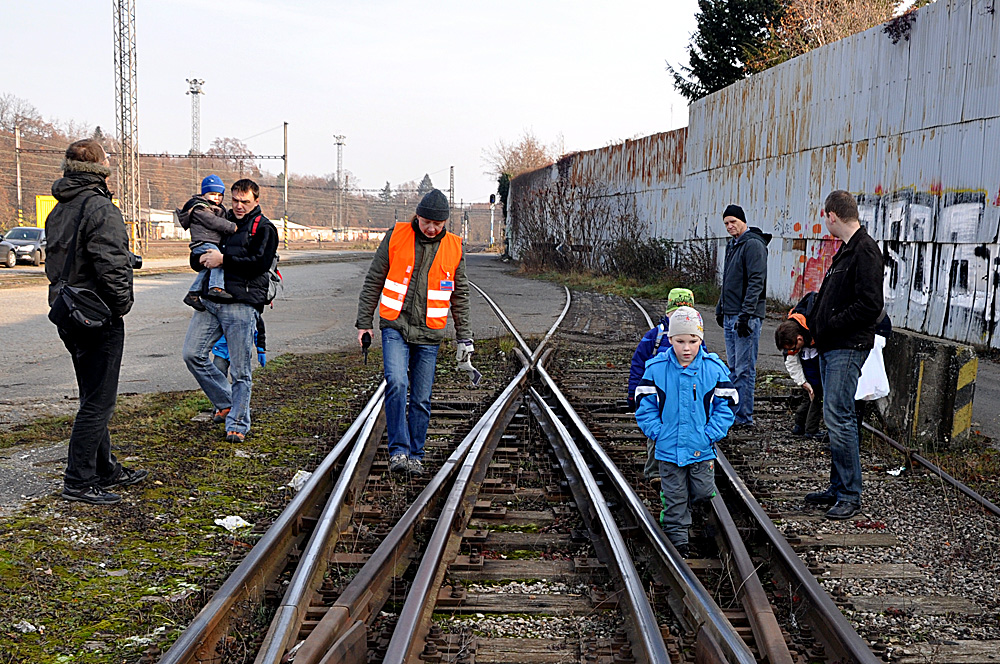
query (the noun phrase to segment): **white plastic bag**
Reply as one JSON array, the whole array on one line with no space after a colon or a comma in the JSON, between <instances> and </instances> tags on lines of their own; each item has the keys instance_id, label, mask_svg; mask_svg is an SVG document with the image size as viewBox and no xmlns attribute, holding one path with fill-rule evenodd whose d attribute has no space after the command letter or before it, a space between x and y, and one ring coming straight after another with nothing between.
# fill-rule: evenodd
<instances>
[{"instance_id":1,"label":"white plastic bag","mask_svg":"<svg viewBox=\"0 0 1000 664\"><path fill-rule=\"evenodd\" d=\"M886 396L890 393L890 389L884 363L882 350L886 344L886 339L877 333L874 338L874 346L870 352L861 372L854 400L872 401Z\"/></svg>"}]
</instances>

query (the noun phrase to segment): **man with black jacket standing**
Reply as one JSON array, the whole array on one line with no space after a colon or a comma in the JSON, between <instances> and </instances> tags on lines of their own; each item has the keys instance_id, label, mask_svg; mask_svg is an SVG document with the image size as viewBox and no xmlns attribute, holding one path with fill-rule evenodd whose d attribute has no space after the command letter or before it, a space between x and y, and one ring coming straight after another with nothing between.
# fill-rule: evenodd
<instances>
[{"instance_id":1,"label":"man with black jacket standing","mask_svg":"<svg viewBox=\"0 0 1000 664\"><path fill-rule=\"evenodd\" d=\"M119 503L122 497L110 489L136 484L148 476L148 471L124 468L112 452L108 426L115 407L125 334L123 318L133 306L133 257L128 247L129 239L122 215L113 202L105 181L111 172L108 157L99 142L86 138L67 147L63 164L64 176L53 183L52 193L58 202L46 219L47 247L46 274L49 281L49 305L57 298L66 262L71 262L65 284L94 291L112 312L109 325L90 331L58 329L59 335L72 357L78 386L80 404L69 442L62 499L101 505ZM75 235L76 239L73 255L68 254Z\"/></svg>"},{"instance_id":2,"label":"man with black jacket standing","mask_svg":"<svg viewBox=\"0 0 1000 664\"><path fill-rule=\"evenodd\" d=\"M737 388L739 397L734 428L753 427L754 394L760 331L766 312L767 245L773 236L756 227L748 227L743 209L736 205L728 205L723 214L723 222L731 239L727 242L721 293L716 308L716 319L719 326L723 327L726 347L727 362L731 372L731 380Z\"/></svg>"},{"instance_id":3,"label":"man with black jacket standing","mask_svg":"<svg viewBox=\"0 0 1000 664\"><path fill-rule=\"evenodd\" d=\"M820 354L821 378L825 393L824 416L829 432L831 456L830 486L826 490L807 494L806 503L833 506L825 513L829 519L848 519L860 510L862 486L858 433L854 400L861 369L874 343L875 325L883 310L883 257L878 245L860 225L856 200L848 191L836 190L825 199L824 210L828 232L843 242L830 265L808 318L808 326L813 331L815 345Z\"/></svg>"},{"instance_id":4,"label":"man with black jacket standing","mask_svg":"<svg viewBox=\"0 0 1000 664\"><path fill-rule=\"evenodd\" d=\"M236 231L223 239L219 251L210 250L199 256L192 255L191 264L195 270L222 267L225 275L225 290L232 298L218 299L210 292L201 296L206 311L194 311L183 346L183 360L216 409L212 419L217 423L225 422L226 440L235 443L241 443L251 428L250 405L252 385L252 361L255 355L254 336L258 315L268 303L269 270L275 257L278 241L276 228L261 212L258 204L259 186L250 179L242 179L231 186L232 206L227 217L237 225ZM212 347L224 335L227 341L232 385L209 357Z\"/></svg>"}]
</instances>

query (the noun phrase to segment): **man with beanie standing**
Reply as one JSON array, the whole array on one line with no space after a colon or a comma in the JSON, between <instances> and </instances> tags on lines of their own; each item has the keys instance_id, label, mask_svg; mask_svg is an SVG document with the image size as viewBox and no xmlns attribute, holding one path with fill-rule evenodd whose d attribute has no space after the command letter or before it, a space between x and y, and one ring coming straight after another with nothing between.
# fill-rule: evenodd
<instances>
[{"instance_id":1,"label":"man with beanie standing","mask_svg":"<svg viewBox=\"0 0 1000 664\"><path fill-rule=\"evenodd\" d=\"M825 514L830 519L848 519L860 511L862 483L855 398L861 370L874 343L876 326L884 307L883 284L883 257L877 243L860 224L856 199L848 191L838 190L828 195L824 207L828 232L842 242L830 265L807 319L819 356L821 379L825 393L823 411L829 434L831 458L830 484L827 489L806 495L805 502L819 505L833 505Z\"/></svg>"},{"instance_id":2,"label":"man with beanie standing","mask_svg":"<svg viewBox=\"0 0 1000 664\"><path fill-rule=\"evenodd\" d=\"M655 442L655 456L659 464L662 509L660 517L661 526L668 538L682 556L687 558L692 506L706 502L716 495L714 475L715 444L725 437L734 419L734 412L739 396L729 377L729 370L717 355L706 352L702 345L704 330L701 316L693 307L681 306L671 314L668 331L671 348L649 359L640 384L635 391L637 404L636 421L646 436Z\"/></svg>"},{"instance_id":3,"label":"man with beanie standing","mask_svg":"<svg viewBox=\"0 0 1000 664\"><path fill-rule=\"evenodd\" d=\"M448 313L452 311L457 338L459 365L466 363L474 350L469 312L469 290L461 238L444 229L450 213L448 199L435 188L423 197L410 221L396 224L387 232L372 261L359 297L356 325L359 343L363 344L365 334L371 334L374 311L378 308L386 387L385 402L390 471L423 475L424 447L430 415L431 394L439 346L444 339Z\"/></svg>"},{"instance_id":4,"label":"man with beanie standing","mask_svg":"<svg viewBox=\"0 0 1000 664\"><path fill-rule=\"evenodd\" d=\"M733 382L739 392L739 402L736 414L735 426L753 426L754 394L760 331L766 310L767 245L773 237L756 227L748 227L743 209L736 205L728 205L723 214L723 221L730 238L726 246L721 293L716 308L716 322L724 330L727 358Z\"/></svg>"},{"instance_id":5,"label":"man with beanie standing","mask_svg":"<svg viewBox=\"0 0 1000 664\"><path fill-rule=\"evenodd\" d=\"M119 503L122 496L110 490L135 484L147 477L148 471L124 468L112 452L108 426L115 407L125 334L123 318L133 306L133 257L128 248L128 234L121 213L113 203L105 181L111 172L108 158L102 146L96 140L86 139L72 143L67 149L63 166L64 176L53 184L52 193L58 202L46 220L47 246L46 275L49 281L49 305L57 298L67 261L70 265L65 285L93 290L111 311L111 322L104 327L87 331L58 328L59 335L72 357L79 393L79 407L70 438L62 499L101 505Z\"/></svg>"}]
</instances>

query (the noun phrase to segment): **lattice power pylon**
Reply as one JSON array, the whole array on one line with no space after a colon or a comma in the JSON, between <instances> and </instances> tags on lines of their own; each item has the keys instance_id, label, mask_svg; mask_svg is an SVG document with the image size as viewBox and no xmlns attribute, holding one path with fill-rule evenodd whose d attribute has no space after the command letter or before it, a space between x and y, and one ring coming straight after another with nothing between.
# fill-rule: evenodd
<instances>
[{"instance_id":1,"label":"lattice power pylon","mask_svg":"<svg viewBox=\"0 0 1000 664\"><path fill-rule=\"evenodd\" d=\"M140 220L140 186L137 103L135 33L135 0L113 0L115 50L114 54L117 116L116 127L120 143L118 167L119 190L117 194L122 212L130 233L132 251L138 251L136 228Z\"/></svg>"},{"instance_id":2,"label":"lattice power pylon","mask_svg":"<svg viewBox=\"0 0 1000 664\"><path fill-rule=\"evenodd\" d=\"M337 147L337 169L338 191L337 214L337 228L343 228L343 213L344 187L342 162L343 150L345 143L345 135L334 135Z\"/></svg>"},{"instance_id":3,"label":"lattice power pylon","mask_svg":"<svg viewBox=\"0 0 1000 664\"><path fill-rule=\"evenodd\" d=\"M192 140L191 155L197 155L201 154L200 149L200 96L203 94L202 87L204 80L200 79L185 79L189 86L188 94L192 96L191 105Z\"/></svg>"}]
</instances>

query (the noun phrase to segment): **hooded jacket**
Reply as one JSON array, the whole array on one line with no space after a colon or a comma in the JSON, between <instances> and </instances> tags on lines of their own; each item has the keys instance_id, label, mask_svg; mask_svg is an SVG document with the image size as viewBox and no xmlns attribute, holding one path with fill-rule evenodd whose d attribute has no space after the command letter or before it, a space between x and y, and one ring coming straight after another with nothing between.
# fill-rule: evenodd
<instances>
[{"instance_id":1,"label":"hooded jacket","mask_svg":"<svg viewBox=\"0 0 1000 664\"><path fill-rule=\"evenodd\" d=\"M103 164L68 160L64 163L64 176L53 183L52 194L58 201L46 219L47 244L45 269L49 284L49 304L53 302L58 292L58 285L66 260L73 261L66 282L71 286L90 289L102 299L114 316L121 317L129 312L134 302L132 261L127 230L121 213L113 203L105 181L111 170ZM84 212L80 224L75 253L71 258L67 255L81 208Z\"/></svg>"},{"instance_id":2,"label":"hooded jacket","mask_svg":"<svg viewBox=\"0 0 1000 664\"><path fill-rule=\"evenodd\" d=\"M821 352L839 349L869 350L874 346L875 327L884 309L883 284L883 256L877 244L862 226L836 253L827 272L808 318L808 327L812 331L816 347Z\"/></svg>"},{"instance_id":3,"label":"hooded jacket","mask_svg":"<svg viewBox=\"0 0 1000 664\"><path fill-rule=\"evenodd\" d=\"M767 246L772 238L771 234L765 233L756 227L749 227L742 235L727 241L721 292L716 308L716 315L736 315L745 314L763 319L766 313Z\"/></svg>"},{"instance_id":4,"label":"hooded jacket","mask_svg":"<svg viewBox=\"0 0 1000 664\"><path fill-rule=\"evenodd\" d=\"M268 302L267 294L269 282L268 272L276 254L278 243L277 228L261 213L260 206L256 207L241 219L236 219L231 209L226 217L237 226L233 234L223 238L220 245L223 261L222 267L225 278L225 290L233 297L233 301L251 305L261 311ZM191 254L190 265L196 272L205 269L200 263L200 256ZM208 299L212 299L212 295L204 294Z\"/></svg>"},{"instance_id":5,"label":"hooded jacket","mask_svg":"<svg viewBox=\"0 0 1000 664\"><path fill-rule=\"evenodd\" d=\"M446 329L430 329L426 324L428 274L445 231L431 239L420 232L418 222L412 221L415 237L414 258L414 275L407 290L399 316L394 321L379 317L379 329L391 328L399 331L407 343L422 344L439 344L445 339ZM372 328L372 323L389 269L389 245L392 233L389 229L374 256L365 279L359 298L355 327L360 330ZM464 251L455 274L454 291L451 300L450 312L458 339L472 339L473 335L470 323L469 284L465 269L465 256Z\"/></svg>"},{"instance_id":6,"label":"hooded jacket","mask_svg":"<svg viewBox=\"0 0 1000 664\"><path fill-rule=\"evenodd\" d=\"M655 459L683 466L716 458L715 443L726 436L735 419L734 411L739 398L737 390L730 380L728 367L714 353L708 353L702 348L687 367L681 367L672 347L656 355L647 362L645 374L636 390L637 409L635 415L639 427L647 437L655 441Z\"/></svg>"},{"instance_id":7,"label":"hooded jacket","mask_svg":"<svg viewBox=\"0 0 1000 664\"><path fill-rule=\"evenodd\" d=\"M203 243L210 243L219 245L223 236L235 232L237 225L227 218L227 213L225 208L200 195L196 195L187 201L183 207L174 211L182 228L190 230L191 238L191 248Z\"/></svg>"},{"instance_id":8,"label":"hooded jacket","mask_svg":"<svg viewBox=\"0 0 1000 664\"><path fill-rule=\"evenodd\" d=\"M783 351L785 367L792 379L800 386L807 382L821 394L822 388L818 352L815 347L814 340L808 324L808 317L811 313L816 297L816 292L809 292L797 303L789 313L787 319L796 321L804 330L803 336L804 344L803 348L795 354Z\"/></svg>"}]
</instances>

